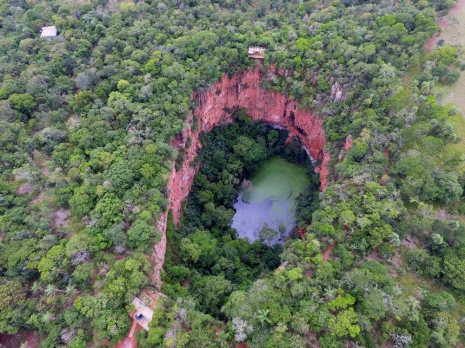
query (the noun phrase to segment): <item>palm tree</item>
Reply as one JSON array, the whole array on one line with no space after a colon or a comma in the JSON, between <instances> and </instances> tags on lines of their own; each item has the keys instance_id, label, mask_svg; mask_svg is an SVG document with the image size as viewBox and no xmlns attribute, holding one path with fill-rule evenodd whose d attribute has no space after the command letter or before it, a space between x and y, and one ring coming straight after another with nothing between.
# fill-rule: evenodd
<instances>
[{"instance_id":1,"label":"palm tree","mask_svg":"<svg viewBox=\"0 0 465 348\"><path fill-rule=\"evenodd\" d=\"M55 266L50 269L50 274L54 277L58 276L58 275L60 272L59 268Z\"/></svg>"},{"instance_id":2,"label":"palm tree","mask_svg":"<svg viewBox=\"0 0 465 348\"><path fill-rule=\"evenodd\" d=\"M431 336L435 342L436 342L440 345L438 346L447 346L447 342L448 343L445 337L444 336L443 331L434 331Z\"/></svg>"},{"instance_id":3,"label":"palm tree","mask_svg":"<svg viewBox=\"0 0 465 348\"><path fill-rule=\"evenodd\" d=\"M330 300L332 300L334 299L336 294L336 290L332 288L325 288L324 291L324 296Z\"/></svg>"},{"instance_id":4,"label":"palm tree","mask_svg":"<svg viewBox=\"0 0 465 348\"><path fill-rule=\"evenodd\" d=\"M449 226L452 231L455 231L461 227L459 226L461 226L459 221L455 220L450 220L447 222L448 228Z\"/></svg>"},{"instance_id":5,"label":"palm tree","mask_svg":"<svg viewBox=\"0 0 465 348\"><path fill-rule=\"evenodd\" d=\"M420 287L418 287L415 292L415 297L420 300L424 299L427 294L428 294L428 290L424 289Z\"/></svg>"},{"instance_id":6,"label":"palm tree","mask_svg":"<svg viewBox=\"0 0 465 348\"><path fill-rule=\"evenodd\" d=\"M433 243L436 245L442 245L444 241L443 238L443 236L439 234L433 234L432 237Z\"/></svg>"},{"instance_id":7,"label":"palm tree","mask_svg":"<svg viewBox=\"0 0 465 348\"><path fill-rule=\"evenodd\" d=\"M48 311L46 312L42 315L41 321L44 323L49 323L53 318L52 314Z\"/></svg>"},{"instance_id":8,"label":"palm tree","mask_svg":"<svg viewBox=\"0 0 465 348\"><path fill-rule=\"evenodd\" d=\"M257 314L255 316L260 322L263 327L266 321L266 323L271 323L271 322L268 317L269 311L268 309L264 310L263 309L259 309L257 312Z\"/></svg>"},{"instance_id":9,"label":"palm tree","mask_svg":"<svg viewBox=\"0 0 465 348\"><path fill-rule=\"evenodd\" d=\"M48 284L45 289L45 292L47 296L54 296L56 291L56 289L55 285L51 284Z\"/></svg>"},{"instance_id":10,"label":"palm tree","mask_svg":"<svg viewBox=\"0 0 465 348\"><path fill-rule=\"evenodd\" d=\"M411 296L407 299L407 304L409 308L410 308L412 312L418 312L420 308L420 303L415 297Z\"/></svg>"},{"instance_id":11,"label":"palm tree","mask_svg":"<svg viewBox=\"0 0 465 348\"><path fill-rule=\"evenodd\" d=\"M216 340L216 341L220 347L227 347L228 345L227 343L228 339L228 335L226 331L221 330L217 333Z\"/></svg>"},{"instance_id":12,"label":"palm tree","mask_svg":"<svg viewBox=\"0 0 465 348\"><path fill-rule=\"evenodd\" d=\"M74 292L76 291L75 287L74 285L70 283L71 284L68 284L65 291L67 295L69 295Z\"/></svg>"},{"instance_id":13,"label":"palm tree","mask_svg":"<svg viewBox=\"0 0 465 348\"><path fill-rule=\"evenodd\" d=\"M392 289L392 291L394 295L394 296L398 296L402 294L403 291L401 287L397 285L394 285Z\"/></svg>"},{"instance_id":14,"label":"palm tree","mask_svg":"<svg viewBox=\"0 0 465 348\"><path fill-rule=\"evenodd\" d=\"M40 290L41 287L39 282L37 281L35 281L32 286L31 289L33 293L35 293Z\"/></svg>"},{"instance_id":15,"label":"palm tree","mask_svg":"<svg viewBox=\"0 0 465 348\"><path fill-rule=\"evenodd\" d=\"M412 312L409 316L409 318L411 321L418 322L419 320L419 313L415 312Z\"/></svg>"},{"instance_id":16,"label":"palm tree","mask_svg":"<svg viewBox=\"0 0 465 348\"><path fill-rule=\"evenodd\" d=\"M401 240L398 234L394 232L391 234L391 238L390 243L397 247L399 247L401 244Z\"/></svg>"},{"instance_id":17,"label":"palm tree","mask_svg":"<svg viewBox=\"0 0 465 348\"><path fill-rule=\"evenodd\" d=\"M424 248L432 244L436 245L438 246L443 244L444 242L442 235L436 233L432 235L432 242L429 243L423 246Z\"/></svg>"}]
</instances>

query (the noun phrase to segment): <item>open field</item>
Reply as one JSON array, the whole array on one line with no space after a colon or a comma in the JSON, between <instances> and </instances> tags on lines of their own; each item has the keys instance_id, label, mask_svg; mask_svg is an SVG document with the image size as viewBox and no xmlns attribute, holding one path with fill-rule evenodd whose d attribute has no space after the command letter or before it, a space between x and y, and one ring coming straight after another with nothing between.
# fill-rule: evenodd
<instances>
[{"instance_id":1,"label":"open field","mask_svg":"<svg viewBox=\"0 0 465 348\"><path fill-rule=\"evenodd\" d=\"M449 87L439 82L434 88L433 92L438 95L442 104L447 104L452 103L456 105L460 111L462 115L452 117L451 120L455 127L457 135L462 138L462 141L452 147L456 149L465 150L465 72L462 72L460 79L453 85ZM427 49L434 49L440 40L444 40L444 44L455 45L462 45L464 48L461 54L465 54L465 0L459 0L457 4L439 23L442 28L442 32L433 39Z\"/></svg>"}]
</instances>

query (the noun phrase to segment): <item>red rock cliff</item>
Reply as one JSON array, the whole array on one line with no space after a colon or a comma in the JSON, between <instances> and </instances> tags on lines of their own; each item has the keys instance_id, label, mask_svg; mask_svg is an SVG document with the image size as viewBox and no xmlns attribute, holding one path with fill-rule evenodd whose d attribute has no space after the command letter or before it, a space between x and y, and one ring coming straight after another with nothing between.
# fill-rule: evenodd
<instances>
[{"instance_id":1,"label":"red rock cliff","mask_svg":"<svg viewBox=\"0 0 465 348\"><path fill-rule=\"evenodd\" d=\"M260 86L263 77L259 66L253 69L236 73L231 78L226 74L217 82L207 90L195 93L192 99L199 101L196 109L188 117L183 135L176 145L183 148L187 137L191 137L191 146L185 150L186 157L181 169L177 171L172 171L169 184L170 198L169 207L172 211L175 223L179 221L181 210L181 203L188 195L197 169L190 166L201 146L199 136L200 132L207 132L216 126L232 122L231 113L224 110L235 110L243 106L254 120L259 120L275 126L287 129L290 137L296 137L309 154L313 161L321 160L321 165L314 169L320 173L321 190L325 190L327 182L326 177L328 172L326 167L329 157L324 148L326 141L321 119L315 116L311 111L299 110L295 101L291 100L286 96L277 92L264 89ZM154 246L152 261L154 265L154 276L158 278L164 259L166 240L164 233L162 240ZM199 119L199 126L196 132L192 132L193 114ZM159 227L161 231L165 231L166 219L166 213L161 219Z\"/></svg>"}]
</instances>

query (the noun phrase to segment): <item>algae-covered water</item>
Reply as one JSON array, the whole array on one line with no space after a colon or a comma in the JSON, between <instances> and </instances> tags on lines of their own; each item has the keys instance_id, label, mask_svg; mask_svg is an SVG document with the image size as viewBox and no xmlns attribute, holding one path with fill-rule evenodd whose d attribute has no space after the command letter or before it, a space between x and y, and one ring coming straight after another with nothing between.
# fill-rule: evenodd
<instances>
[{"instance_id":1,"label":"algae-covered water","mask_svg":"<svg viewBox=\"0 0 465 348\"><path fill-rule=\"evenodd\" d=\"M234 206L236 213L233 218L232 227L236 229L240 238L246 238L251 242L260 239L260 232L263 240L268 244L282 243L296 225L296 206L298 196L311 184L305 167L291 163L280 157L274 157L264 163L250 178L251 188L245 189L241 191Z\"/></svg>"}]
</instances>

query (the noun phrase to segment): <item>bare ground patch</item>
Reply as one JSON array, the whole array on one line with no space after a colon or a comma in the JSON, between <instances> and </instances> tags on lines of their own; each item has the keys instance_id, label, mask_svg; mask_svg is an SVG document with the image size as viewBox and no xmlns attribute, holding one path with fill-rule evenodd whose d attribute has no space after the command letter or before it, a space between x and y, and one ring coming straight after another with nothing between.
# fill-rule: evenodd
<instances>
[{"instance_id":1,"label":"bare ground patch","mask_svg":"<svg viewBox=\"0 0 465 348\"><path fill-rule=\"evenodd\" d=\"M42 189L41 188L37 196L32 200L31 199L31 204L35 204L39 203L43 200L44 196L44 190Z\"/></svg>"},{"instance_id":2,"label":"bare ground patch","mask_svg":"<svg viewBox=\"0 0 465 348\"><path fill-rule=\"evenodd\" d=\"M24 183L17 189L17 193L18 195L22 195L31 194L35 189L34 185L33 185L30 183Z\"/></svg>"},{"instance_id":3,"label":"bare ground patch","mask_svg":"<svg viewBox=\"0 0 465 348\"><path fill-rule=\"evenodd\" d=\"M62 208L59 209L53 213L53 216L52 223L55 228L62 227L66 227L68 226L70 222L69 220L71 216L71 214L69 210Z\"/></svg>"},{"instance_id":4,"label":"bare ground patch","mask_svg":"<svg viewBox=\"0 0 465 348\"><path fill-rule=\"evenodd\" d=\"M411 235L405 235L401 242L401 245L410 249L416 248L419 243L419 241L414 239Z\"/></svg>"}]
</instances>

